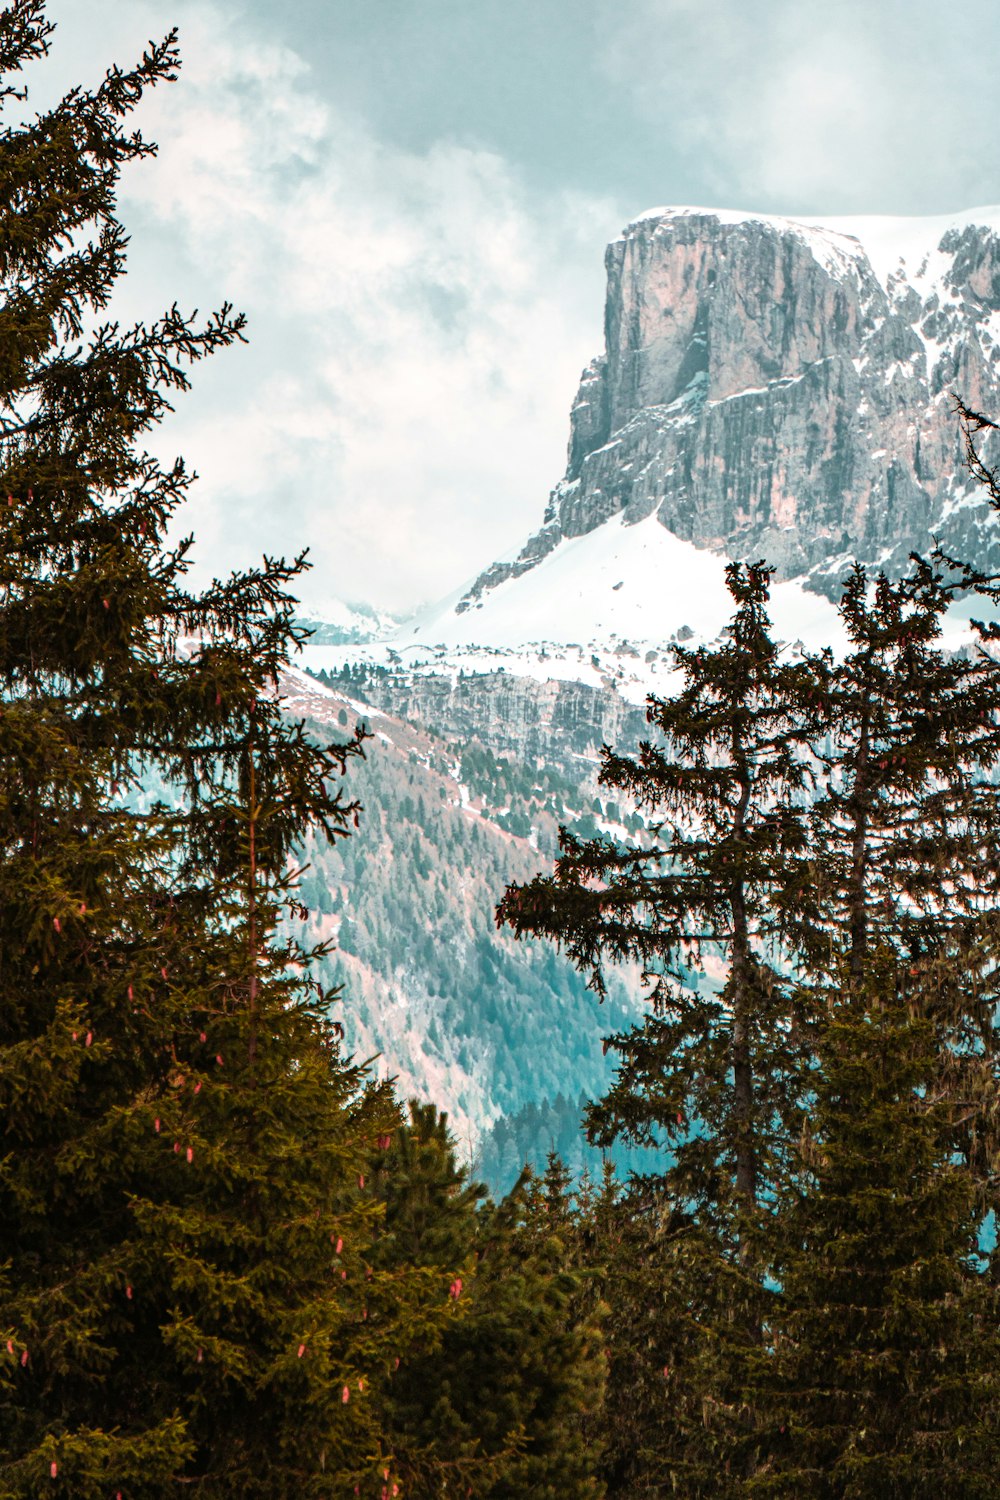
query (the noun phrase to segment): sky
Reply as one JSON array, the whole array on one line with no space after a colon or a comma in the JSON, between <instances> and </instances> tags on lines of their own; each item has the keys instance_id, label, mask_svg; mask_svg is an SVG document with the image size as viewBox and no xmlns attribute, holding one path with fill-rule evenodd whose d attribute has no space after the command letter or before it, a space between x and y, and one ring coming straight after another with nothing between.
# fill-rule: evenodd
<instances>
[{"instance_id":1,"label":"sky","mask_svg":"<svg viewBox=\"0 0 1000 1500\"><path fill-rule=\"evenodd\" d=\"M29 80L36 109L73 83L96 84L108 63L129 64L149 40L178 25L184 62L180 79L144 99L137 120L161 148L157 159L127 169L119 202L131 240L129 274L117 300L122 318L152 317L174 301L207 312L227 299L247 313L249 342L213 357L150 446L167 458L181 452L201 477L184 516L202 578L308 545L314 568L300 586L304 605L319 612L334 597L404 614L460 587L540 526L546 498L564 469L569 410L581 369L603 346L604 245L650 205L728 206L793 216L852 213L936 214L1000 202L999 0L971 0L959 11L931 0L457 0L48 0L57 29L51 56Z\"/></svg>"}]
</instances>

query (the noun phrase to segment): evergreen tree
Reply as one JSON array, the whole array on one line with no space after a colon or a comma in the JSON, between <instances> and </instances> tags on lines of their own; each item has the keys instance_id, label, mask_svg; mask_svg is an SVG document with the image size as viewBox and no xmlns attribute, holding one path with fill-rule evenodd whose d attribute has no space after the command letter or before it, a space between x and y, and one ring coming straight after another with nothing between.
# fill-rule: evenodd
<instances>
[{"instance_id":1,"label":"evergreen tree","mask_svg":"<svg viewBox=\"0 0 1000 1500\"><path fill-rule=\"evenodd\" d=\"M679 1205L669 1203L648 1179L634 1177L623 1186L608 1165L601 1188L585 1198L582 1215L586 1264L596 1268L603 1305L607 1366L605 1397L597 1423L600 1471L609 1499L650 1500L673 1493L699 1500L722 1500L742 1493L739 1485L753 1470L753 1458L733 1438L743 1438L745 1366L759 1342L762 1295L756 1267L724 1253L715 1234Z\"/></svg>"},{"instance_id":2,"label":"evergreen tree","mask_svg":"<svg viewBox=\"0 0 1000 1500\"><path fill-rule=\"evenodd\" d=\"M817 1050L814 1106L803 1124L804 1179L770 1220L775 1277L766 1319L767 1340L752 1360L743 1413L752 1415L743 1449L754 1449L754 1475L738 1493L814 1500L974 1499L994 1494L1000 1447L1000 1360L996 1288L981 1272L977 1247L978 1213L973 1175L951 1150L956 1103L939 1089L940 1047L933 1023L920 1014L909 978L881 950L859 991L847 961L844 988L832 998Z\"/></svg>"},{"instance_id":3,"label":"evergreen tree","mask_svg":"<svg viewBox=\"0 0 1000 1500\"><path fill-rule=\"evenodd\" d=\"M403 1491L429 1498L474 1494L486 1500L555 1500L556 1495L595 1500L603 1493L595 1476L596 1456L592 1428L601 1397L603 1362L598 1335L599 1308L576 1254L576 1226L565 1173L554 1165L542 1183L526 1173L499 1207L482 1201L485 1193L457 1166L445 1119L430 1106L411 1105L411 1121L395 1135L385 1162L385 1238L378 1253L390 1263L413 1258L449 1274L455 1316L422 1350L403 1360L387 1394L385 1436L393 1451Z\"/></svg>"},{"instance_id":4,"label":"evergreen tree","mask_svg":"<svg viewBox=\"0 0 1000 1500\"><path fill-rule=\"evenodd\" d=\"M847 933L848 972L860 985L871 949L888 945L929 971L937 958L943 970L961 954L963 963L989 968L984 951L996 944L997 918L986 889L997 860L997 795L990 778L998 759L997 692L994 669L983 657L945 651L942 636L943 618L955 591L933 565L914 557L909 574L895 582L856 566L849 578L839 607L850 641L849 653L826 674L816 724L825 731L826 743L814 736L824 775L810 811L815 880L819 882L819 898L796 934L810 971L818 976L837 970Z\"/></svg>"},{"instance_id":5,"label":"evergreen tree","mask_svg":"<svg viewBox=\"0 0 1000 1500\"><path fill-rule=\"evenodd\" d=\"M126 122L145 90L173 77L179 60L172 34L130 71L111 70L96 90L76 89L46 114L0 128L0 707L0 1495L156 1498L191 1483L204 1496L377 1495L392 1481L375 1414L394 1362L450 1316L446 1289L432 1270L401 1266L368 1282L364 1267L383 1208L371 1189L371 1158L397 1118L391 1095L342 1061L326 995L307 976L314 955L274 938L278 917L297 901L287 858L309 826L340 836L357 815L336 784L361 741L322 747L282 712L276 684L296 638L288 589L304 563L273 560L194 594L185 587L189 542L170 549L163 539L190 481L180 461L165 470L141 446L196 359L243 336L228 306L201 327L174 308L150 327L99 322L124 265L126 238L114 210L119 170L153 150ZM0 11L0 103L19 101L17 74L45 55L51 30L41 0L15 0Z\"/></svg>"},{"instance_id":6,"label":"evergreen tree","mask_svg":"<svg viewBox=\"0 0 1000 1500\"><path fill-rule=\"evenodd\" d=\"M853 571L840 604L851 646L840 663L827 654L782 664L770 639L765 609L767 569L729 571L739 607L726 646L681 654L685 686L671 702L649 702L664 744L643 744L635 761L605 750L602 779L641 800L661 823L656 844L637 851L564 837L555 875L508 891L498 913L519 931L554 937L599 983L601 961L638 958L653 975L652 1011L641 1028L609 1040L624 1060L611 1092L591 1113L591 1129L603 1144L623 1130L638 1139L672 1138L677 1160L658 1184L637 1182L618 1204L627 1225L609 1243L612 1360L622 1381L611 1381L607 1418L610 1492L655 1494L668 1484L689 1495L742 1493L758 1462L744 1438L752 1414L741 1393L742 1370L766 1349L768 1236L803 1173L795 1141L817 1085L814 1035L834 975L859 995L870 994L876 953L892 953L913 1011L930 1029L936 1074L926 1087L951 1102L944 1148L965 1161L976 1187L975 1223L994 1203L997 828L997 688L991 662L944 652L941 623L954 588L935 567L918 559L899 583ZM719 997L683 990L684 966L710 943L727 963L729 976ZM668 1402L658 1392L657 1367L683 1376ZM628 1444L628 1413L640 1409L643 1443Z\"/></svg>"},{"instance_id":7,"label":"evergreen tree","mask_svg":"<svg viewBox=\"0 0 1000 1500\"><path fill-rule=\"evenodd\" d=\"M808 1053L808 1010L781 970L800 907L810 901L804 802L812 771L802 750L817 677L814 663L784 659L770 632L767 610L771 569L733 563L726 573L736 612L722 644L676 651L684 683L674 699L650 698L646 717L659 733L631 758L604 748L600 782L635 801L653 820L652 838L637 847L562 833L555 874L508 890L497 913L519 933L554 937L603 994L602 964L638 960L650 985L649 1010L641 1025L607 1040L622 1060L610 1092L587 1112L590 1138L605 1147L617 1141L665 1147L665 1168L636 1180L617 1203L624 1225L603 1235L611 1365L605 1423L609 1494L654 1496L670 1488L689 1495L720 1495L720 1436L705 1414L730 1408L743 1345L758 1340L763 1267L751 1264L755 1208L795 1166L789 1152ZM725 966L721 991L707 980L706 958Z\"/></svg>"},{"instance_id":8,"label":"evergreen tree","mask_svg":"<svg viewBox=\"0 0 1000 1500\"><path fill-rule=\"evenodd\" d=\"M623 1060L610 1094L590 1112L590 1134L604 1146L621 1136L637 1144L669 1143L676 1159L666 1176L670 1195L692 1204L725 1235L781 1171L781 1119L795 1102L799 1038L789 990L778 967L788 910L806 893L802 799L810 775L799 751L798 707L814 680L809 664L783 661L766 616L771 569L733 564L726 572L736 610L723 645L676 649L684 684L674 699L649 698L647 717L659 740L643 742L635 759L603 747L600 783L630 797L653 818L653 840L636 847L601 838L582 841L563 830L554 874L507 889L497 919L523 934L556 939L603 996L602 964L637 960L651 983L648 1014L642 1025L607 1041ZM699 972L706 952L726 963L729 977L718 994Z\"/></svg>"}]
</instances>

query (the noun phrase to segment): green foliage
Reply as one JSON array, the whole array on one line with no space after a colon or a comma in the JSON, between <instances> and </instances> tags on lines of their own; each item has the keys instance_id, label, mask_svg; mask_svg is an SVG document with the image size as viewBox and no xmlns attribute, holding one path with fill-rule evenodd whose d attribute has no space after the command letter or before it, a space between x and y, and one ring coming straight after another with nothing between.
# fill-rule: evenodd
<instances>
[{"instance_id":1,"label":"green foliage","mask_svg":"<svg viewBox=\"0 0 1000 1500\"><path fill-rule=\"evenodd\" d=\"M386 1401L386 1432L405 1492L429 1497L466 1495L469 1491L492 1500L547 1500L561 1494L596 1500L603 1492L594 1475L596 1452L592 1430L601 1395L604 1362L599 1340L600 1308L579 1257L580 1231L568 1194L566 1174L554 1164L543 1182L526 1175L499 1207L482 1203L484 1190L467 1182L465 1171L456 1167L445 1119L428 1106L411 1105L410 1123L397 1132L385 1161L385 1238L378 1253L393 1261L411 1257L440 1267L447 1275L457 1316L421 1351L406 1358L395 1375Z\"/></svg>"},{"instance_id":2,"label":"green foliage","mask_svg":"<svg viewBox=\"0 0 1000 1500\"><path fill-rule=\"evenodd\" d=\"M739 1494L740 1464L732 1444L732 1413L740 1409L746 1357L753 1348L759 1288L754 1277L720 1251L718 1239L681 1207L671 1207L651 1183L637 1179L623 1189L608 1167L600 1187L583 1204L587 1261L599 1269L601 1295L607 1309L605 1326L608 1366L605 1400L597 1428L603 1450L601 1470L609 1496L643 1500L674 1494L707 1500Z\"/></svg>"},{"instance_id":3,"label":"green foliage","mask_svg":"<svg viewBox=\"0 0 1000 1500\"><path fill-rule=\"evenodd\" d=\"M328 744L282 710L279 677L299 634L288 589L305 564L272 559L195 594L186 587L189 544L164 541L190 480L180 462L165 470L142 447L197 360L244 334L228 306L201 325L174 307L152 325L100 324L126 252L114 202L120 169L153 149L125 124L146 89L172 79L179 63L173 33L130 69L0 132L0 978L0 1500L165 1496L185 1485L210 1500L471 1495L493 1500L600 1500L601 1495L988 1496L1000 1453L995 1265L984 1275L976 1235L995 1199L999 682L992 656L947 657L940 624L955 584L920 559L898 584L854 570L842 599L848 656L785 659L769 633L767 567L730 567L735 613L725 644L679 653L683 690L649 703L650 739L631 757L604 750L605 803L558 773L466 744L457 754L466 807L440 796L451 746L405 751L406 779L368 768L375 845L343 844L333 880L288 863L348 834L359 810L338 785L366 736ZM526 974L574 1013L580 991L543 945L519 951L490 932L483 892L513 878L499 913L518 935L557 940L602 995L608 964L643 967L651 1011L637 1027L617 989L616 1080L588 1116L594 1142L668 1147L650 1174L569 1193L570 1171L552 1154L542 1177L527 1169L498 1206L458 1167L445 1116L415 1103L404 1121L391 1090L342 1055L329 964L338 925L341 970L393 979L414 960L434 979L466 1073L485 1034L495 1057L542 1048L545 1026L524 1002ZM0 12L0 104L19 101L18 73L45 57L50 31L41 0L15 0ZM543 801L554 797L567 818L554 876L522 881L528 832L545 848ZM962 407L973 468L1000 509L1000 484L970 444L994 424ZM961 583L996 601L999 581L947 560ZM535 1086L569 1111L557 1090L572 1038Z\"/></svg>"},{"instance_id":4,"label":"green foliage","mask_svg":"<svg viewBox=\"0 0 1000 1500\"><path fill-rule=\"evenodd\" d=\"M672 701L650 700L648 717L661 733L630 758L605 749L602 779L642 804L657 834L637 847L563 832L554 874L509 887L497 914L519 934L554 938L601 991L606 965L637 958L647 969L650 1009L642 1024L608 1039L621 1061L611 1092L588 1113L596 1142L669 1140L675 1160L619 1200L624 1228L607 1230L612 1378L605 1416L610 1493L846 1495L987 1494L997 1450L992 1291L973 1255L983 1217L996 1210L997 908L1000 678L990 653L947 654L941 626L955 583L918 557L900 581L853 570L840 604L850 643L846 655L782 659L769 634L766 567L731 566L728 577L737 607L726 644L680 653L685 685ZM685 984L691 965L722 963L720 989ZM994 599L1000 587L968 570L961 576ZM628 1422L637 1411L641 1442L629 1444Z\"/></svg>"},{"instance_id":5,"label":"green foliage","mask_svg":"<svg viewBox=\"0 0 1000 1500\"><path fill-rule=\"evenodd\" d=\"M765 1228L776 1282L767 1301L764 1342L750 1361L743 1409L752 1414L744 1445L757 1461L742 1494L839 1500L846 1496L914 1500L939 1496L986 1497L994 1492L1000 1448L1000 1352L995 1285L980 1273L976 1244L979 1219L973 1175L953 1150L960 1105L939 1089L941 1041L907 979L884 956L869 968L864 990L834 993L818 1040L814 1106L803 1122L804 1177L797 1191L780 1204Z\"/></svg>"},{"instance_id":6,"label":"green foliage","mask_svg":"<svg viewBox=\"0 0 1000 1500\"><path fill-rule=\"evenodd\" d=\"M172 33L129 72L113 69L95 91L75 90L45 115L0 130L0 531L0 968L0 1496L160 1497L187 1483L206 1496L277 1497L382 1492L378 1393L397 1356L424 1344L450 1309L434 1270L402 1264L368 1281L366 1258L384 1209L369 1186L374 1145L398 1120L393 1097L341 1060L324 993L306 973L325 954L274 937L279 918L297 901L287 857L308 827L329 838L348 832L355 810L337 784L361 743L319 744L283 711L274 689L296 637L287 587L304 565L273 560L193 594L185 586L188 543L169 549L163 539L190 481L180 461L165 471L141 446L196 360L243 335L228 307L200 326L174 308L150 327L98 323L124 262L125 233L114 215L118 171L152 150L125 122L145 90L173 77L179 61ZM37 0L17 0L0 12L0 60L7 78L45 53L50 29Z\"/></svg>"}]
</instances>

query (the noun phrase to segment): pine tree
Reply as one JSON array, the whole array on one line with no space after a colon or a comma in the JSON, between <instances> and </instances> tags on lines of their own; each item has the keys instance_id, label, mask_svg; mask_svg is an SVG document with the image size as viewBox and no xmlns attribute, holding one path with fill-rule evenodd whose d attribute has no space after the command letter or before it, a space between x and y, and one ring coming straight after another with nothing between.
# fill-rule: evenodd
<instances>
[{"instance_id":1,"label":"pine tree","mask_svg":"<svg viewBox=\"0 0 1000 1500\"><path fill-rule=\"evenodd\" d=\"M762 1293L756 1265L724 1253L717 1236L680 1205L671 1205L649 1180L634 1177L622 1185L608 1164L600 1189L586 1196L581 1215L586 1264L596 1271L600 1296L606 1309L603 1323L607 1362L605 1397L596 1426L601 1474L609 1500L651 1500L674 1493L696 1500L723 1500L742 1493L740 1485L753 1469L753 1458L741 1446L746 1420L744 1390L747 1361L759 1345Z\"/></svg>"},{"instance_id":2,"label":"pine tree","mask_svg":"<svg viewBox=\"0 0 1000 1500\"><path fill-rule=\"evenodd\" d=\"M920 1500L932 1497L972 1500L994 1494L1000 1447L1000 1347L995 1286L982 1273L977 1245L979 1218L973 1174L952 1150L956 1102L939 1089L940 1045L933 1023L921 1014L909 977L882 950L868 968L860 991L847 961L842 991L833 994L817 1050L814 1103L803 1129L804 1178L770 1220L774 1274L763 1349L756 1351L745 1391L745 1456L752 1448L755 1474L737 1493L821 1500Z\"/></svg>"},{"instance_id":3,"label":"pine tree","mask_svg":"<svg viewBox=\"0 0 1000 1500\"><path fill-rule=\"evenodd\" d=\"M650 984L649 1011L641 1025L606 1041L622 1060L610 1093L587 1112L590 1138L605 1147L617 1140L666 1148L664 1169L639 1177L615 1203L619 1224L611 1229L606 1207L598 1260L604 1267L610 1365L604 1432L609 1495L720 1495L720 1435L706 1414L730 1409L743 1344L758 1341L763 1268L751 1262L756 1207L792 1169L790 1146L808 1052L808 1014L782 969L788 936L809 896L805 800L812 772L802 749L817 674L814 663L785 659L771 635L767 611L770 568L732 564L727 575L736 611L722 644L677 651L684 684L673 699L650 698L647 714L658 740L642 742L634 759L604 747L600 781L638 803L653 821L652 837L635 847L598 839L582 842L563 831L555 874L508 890L497 914L518 932L555 938L603 994L602 964L638 960ZM706 980L705 959L725 965L721 991Z\"/></svg>"},{"instance_id":4,"label":"pine tree","mask_svg":"<svg viewBox=\"0 0 1000 1500\"><path fill-rule=\"evenodd\" d=\"M99 321L124 267L126 237L114 211L119 170L153 150L126 122L145 90L173 78L179 61L173 33L127 73L113 68L96 90L75 90L45 115L0 129L0 736L0 1495L160 1497L190 1483L206 1496L377 1494L394 1481L378 1428L378 1391L399 1359L449 1317L447 1290L433 1271L404 1265L368 1280L369 1250L383 1210L371 1187L372 1163L399 1117L390 1093L341 1060L331 1001L308 977L313 955L274 937L278 918L297 902L288 856L310 826L342 836L358 815L338 781L361 742L321 746L283 712L276 687L296 638L288 587L305 563L273 560L193 594L185 585L190 542L168 547L163 537L190 483L181 461L166 470L143 450L143 437L188 383L187 365L244 335L228 306L201 327L174 307L156 323L129 328ZM51 31L40 0L16 0L0 12L0 100L11 109L20 71L45 56Z\"/></svg>"},{"instance_id":5,"label":"pine tree","mask_svg":"<svg viewBox=\"0 0 1000 1500\"><path fill-rule=\"evenodd\" d=\"M676 649L684 685L673 699L649 698L647 717L659 740L643 742L635 759L603 747L600 783L628 795L654 819L651 839L635 847L600 838L582 841L562 830L555 873L507 890L497 917L516 932L555 939L603 996L603 964L638 961L650 982L649 1011L642 1025L607 1040L622 1062L610 1094L590 1112L590 1136L603 1147L620 1137L640 1145L669 1144L676 1160L666 1175L667 1191L728 1234L781 1170L781 1119L796 1098L798 1020L790 1010L790 992L775 961L782 949L786 911L806 896L803 798L809 772L798 749L797 713L814 679L809 665L785 660L770 634L767 612L770 568L732 564L726 574L736 608L724 645ZM728 965L728 978L719 994L697 973L707 952Z\"/></svg>"}]
</instances>

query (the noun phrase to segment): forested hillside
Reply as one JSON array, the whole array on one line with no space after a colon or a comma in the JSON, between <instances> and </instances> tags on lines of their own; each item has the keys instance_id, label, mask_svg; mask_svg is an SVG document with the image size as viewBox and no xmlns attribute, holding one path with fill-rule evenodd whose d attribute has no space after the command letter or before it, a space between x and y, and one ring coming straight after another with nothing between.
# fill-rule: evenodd
<instances>
[{"instance_id":1,"label":"forested hillside","mask_svg":"<svg viewBox=\"0 0 1000 1500\"><path fill-rule=\"evenodd\" d=\"M597 791L597 759L577 759L578 779L545 764L531 768L475 742L461 744L373 710L296 672L283 683L289 711L307 715L317 734L351 734L359 722L371 726L365 760L352 767L352 790L363 806L357 831L327 850L314 838L307 843L299 897L311 914L303 931L312 940L334 938L337 948L323 964L324 980L344 986L338 1017L357 1056L380 1054L379 1070L394 1076L402 1093L435 1100L448 1109L461 1147L497 1190L509 1186L527 1159L540 1168L553 1146L566 1151L576 1168L600 1166L601 1154L586 1147L580 1135L580 1097L597 1098L611 1078L601 1039L636 1016L639 991L635 969L624 969L600 1006L577 971L546 943L519 944L495 925L494 909L508 882L525 879L555 853L560 821L589 837L603 826L631 839L644 820ZM619 1149L622 1162L639 1158Z\"/></svg>"}]
</instances>

